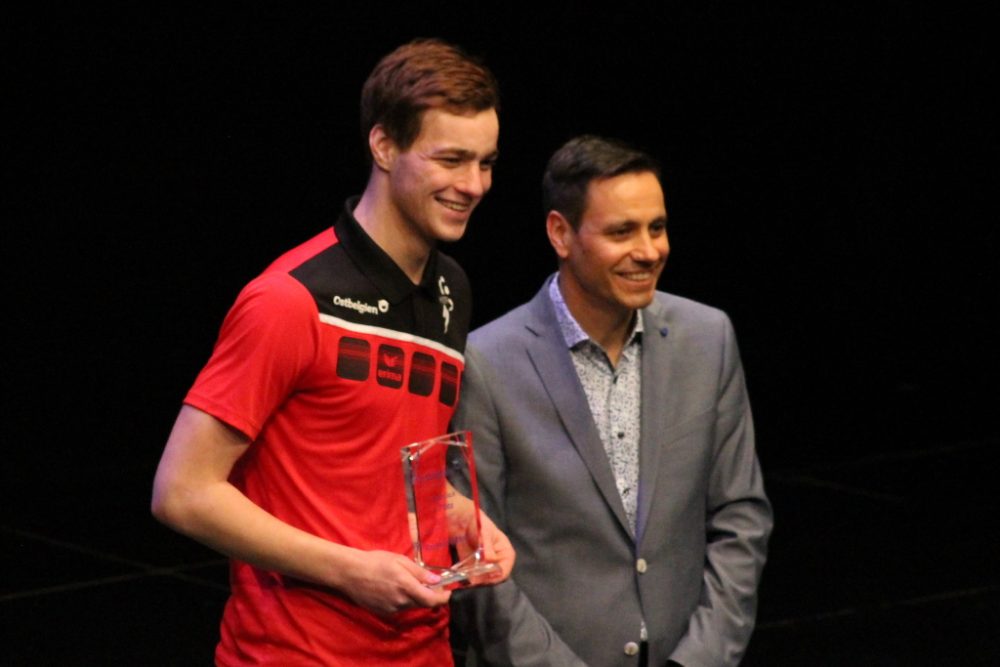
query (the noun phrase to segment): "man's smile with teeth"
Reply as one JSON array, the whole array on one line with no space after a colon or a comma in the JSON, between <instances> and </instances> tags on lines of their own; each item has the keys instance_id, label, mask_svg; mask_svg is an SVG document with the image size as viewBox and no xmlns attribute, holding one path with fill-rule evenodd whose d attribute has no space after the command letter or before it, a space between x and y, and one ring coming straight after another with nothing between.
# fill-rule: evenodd
<instances>
[{"instance_id":1,"label":"man's smile with teeth","mask_svg":"<svg viewBox=\"0 0 1000 667\"><path fill-rule=\"evenodd\" d=\"M466 203L462 203L440 198L436 198L439 203L452 210L459 211L464 211L469 210L470 204Z\"/></svg>"},{"instance_id":2,"label":"man's smile with teeth","mask_svg":"<svg viewBox=\"0 0 1000 667\"><path fill-rule=\"evenodd\" d=\"M621 276L629 280L643 281L648 279L652 277L653 273L650 271L639 271L635 272L624 272L620 273Z\"/></svg>"}]
</instances>

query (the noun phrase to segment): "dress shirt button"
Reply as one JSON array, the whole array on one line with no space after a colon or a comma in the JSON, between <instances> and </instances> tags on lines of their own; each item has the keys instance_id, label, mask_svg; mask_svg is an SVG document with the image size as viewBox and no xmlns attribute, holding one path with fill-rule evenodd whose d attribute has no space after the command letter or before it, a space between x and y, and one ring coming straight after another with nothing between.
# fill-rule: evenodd
<instances>
[{"instance_id":1,"label":"dress shirt button","mask_svg":"<svg viewBox=\"0 0 1000 667\"><path fill-rule=\"evenodd\" d=\"M647 563L644 558L639 558L636 562L636 570L641 574L646 572L648 567Z\"/></svg>"},{"instance_id":2,"label":"dress shirt button","mask_svg":"<svg viewBox=\"0 0 1000 667\"><path fill-rule=\"evenodd\" d=\"M628 656L634 656L638 655L639 651L639 645L635 642L627 642L624 647L624 653Z\"/></svg>"}]
</instances>

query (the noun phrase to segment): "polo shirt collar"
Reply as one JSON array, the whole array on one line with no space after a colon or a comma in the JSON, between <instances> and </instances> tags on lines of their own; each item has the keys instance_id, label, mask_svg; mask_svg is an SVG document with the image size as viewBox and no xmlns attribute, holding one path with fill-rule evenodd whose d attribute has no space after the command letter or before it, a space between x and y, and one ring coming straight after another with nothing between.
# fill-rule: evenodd
<instances>
[{"instance_id":1,"label":"polo shirt collar","mask_svg":"<svg viewBox=\"0 0 1000 667\"><path fill-rule=\"evenodd\" d=\"M357 205L360 197L356 196L348 199L340 216L334 225L335 235L349 257L390 303L396 305L412 295L415 290L419 288L429 294L436 295L434 282L437 274L438 253L436 249L431 249L420 284L415 286L403 271L385 251L375 243L354 217L353 212Z\"/></svg>"}]
</instances>

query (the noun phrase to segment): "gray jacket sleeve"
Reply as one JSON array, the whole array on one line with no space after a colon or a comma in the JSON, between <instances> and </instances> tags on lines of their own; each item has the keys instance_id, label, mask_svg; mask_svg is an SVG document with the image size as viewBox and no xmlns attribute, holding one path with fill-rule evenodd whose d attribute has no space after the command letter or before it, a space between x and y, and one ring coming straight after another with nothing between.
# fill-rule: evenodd
<instances>
[{"instance_id":1,"label":"gray jacket sleeve","mask_svg":"<svg viewBox=\"0 0 1000 667\"><path fill-rule=\"evenodd\" d=\"M745 651L754 627L758 586L766 558L767 542L773 526L772 508L764 492L762 475L755 451L753 422L734 331L727 317L724 354L719 389L713 458L706 502L706 553L701 600L690 621L687 631L670 658L686 667L738 665Z\"/></svg>"}]
</instances>

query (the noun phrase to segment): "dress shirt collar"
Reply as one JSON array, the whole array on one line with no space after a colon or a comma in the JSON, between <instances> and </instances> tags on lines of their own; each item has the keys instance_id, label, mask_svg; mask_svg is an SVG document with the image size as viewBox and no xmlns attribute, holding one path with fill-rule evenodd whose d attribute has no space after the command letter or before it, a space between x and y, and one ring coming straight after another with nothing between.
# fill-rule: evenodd
<instances>
[{"instance_id":1,"label":"dress shirt collar","mask_svg":"<svg viewBox=\"0 0 1000 667\"><path fill-rule=\"evenodd\" d=\"M597 345L585 332L569 310L561 292L557 273L550 278L548 293L553 305L560 330L567 347L571 349L577 348L582 342L589 341ZM637 311L633 319L633 325L623 349L628 347L634 341L641 341L641 334L643 330L643 319Z\"/></svg>"}]
</instances>

